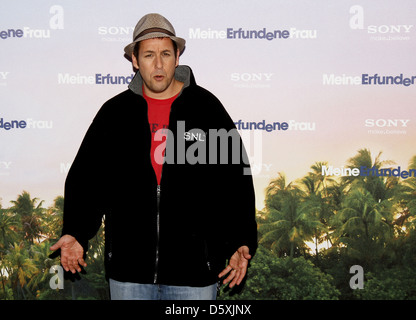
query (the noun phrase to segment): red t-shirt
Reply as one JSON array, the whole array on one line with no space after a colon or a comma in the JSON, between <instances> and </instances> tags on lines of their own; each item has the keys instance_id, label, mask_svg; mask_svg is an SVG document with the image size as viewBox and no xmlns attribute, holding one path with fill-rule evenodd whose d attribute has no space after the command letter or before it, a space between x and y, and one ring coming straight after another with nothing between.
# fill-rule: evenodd
<instances>
[{"instance_id":1,"label":"red t-shirt","mask_svg":"<svg viewBox=\"0 0 416 320\"><path fill-rule=\"evenodd\" d=\"M143 95L147 102L148 106L148 118L152 137L151 146L151 158L152 164L156 174L158 184L160 184L161 176L162 172L162 168L166 145L167 130L161 130L156 137L157 141L155 138L156 132L160 129L167 129L169 125L169 118L171 106L177 95L168 99L157 99L151 98L145 95L143 90Z\"/></svg>"}]
</instances>

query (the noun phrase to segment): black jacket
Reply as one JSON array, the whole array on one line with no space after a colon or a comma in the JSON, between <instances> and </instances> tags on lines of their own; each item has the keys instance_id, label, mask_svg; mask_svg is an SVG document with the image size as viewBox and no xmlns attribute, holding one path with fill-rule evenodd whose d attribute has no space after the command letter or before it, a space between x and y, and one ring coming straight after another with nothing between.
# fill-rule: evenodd
<instances>
[{"instance_id":1,"label":"black jacket","mask_svg":"<svg viewBox=\"0 0 416 320\"><path fill-rule=\"evenodd\" d=\"M232 164L232 142L218 139L217 149L207 147L214 138L208 133L235 129L234 123L216 97L196 84L191 69L186 66L179 66L176 70L175 77L186 84L172 105L169 123L170 134L167 139L166 161L163 167L161 182L159 187L151 162L150 153L151 135L147 114L147 104L142 95L142 80L138 72L129 85L129 89L107 101L99 111L87 132L66 179L65 188L64 223L62 233L74 236L86 249L88 241L95 235L105 216L105 264L107 277L120 281L143 283L158 283L172 285L205 286L216 282L218 273L226 266L225 262L241 245L248 245L253 256L257 246L257 228L255 220L255 204L252 177L242 170L249 168L241 157L246 151L239 152L239 162ZM191 132L200 133L192 137ZM188 155L184 154L184 146Z\"/></svg>"}]
</instances>

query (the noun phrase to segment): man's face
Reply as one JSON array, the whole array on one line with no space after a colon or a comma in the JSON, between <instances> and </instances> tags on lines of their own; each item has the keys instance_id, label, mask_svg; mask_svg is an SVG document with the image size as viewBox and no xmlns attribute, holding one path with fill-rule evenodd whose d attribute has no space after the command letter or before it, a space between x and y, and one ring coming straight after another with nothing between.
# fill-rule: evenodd
<instances>
[{"instance_id":1,"label":"man's face","mask_svg":"<svg viewBox=\"0 0 416 320\"><path fill-rule=\"evenodd\" d=\"M179 52L175 56L174 47L171 38L154 38L141 41L138 54L138 57L132 56L133 66L138 69L143 80L145 93L150 97L160 99L169 98L175 94L175 82L174 77L175 69L179 63Z\"/></svg>"}]
</instances>

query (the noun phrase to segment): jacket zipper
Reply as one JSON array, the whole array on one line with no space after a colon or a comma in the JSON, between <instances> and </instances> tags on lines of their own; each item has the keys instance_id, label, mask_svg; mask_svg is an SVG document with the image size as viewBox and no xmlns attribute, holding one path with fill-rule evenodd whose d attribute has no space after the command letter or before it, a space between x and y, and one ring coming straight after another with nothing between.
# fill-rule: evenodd
<instances>
[{"instance_id":1,"label":"jacket zipper","mask_svg":"<svg viewBox=\"0 0 416 320\"><path fill-rule=\"evenodd\" d=\"M208 248L207 242L208 241L204 240L204 251L206 263L208 270L211 271L211 264L209 259Z\"/></svg>"},{"instance_id":2,"label":"jacket zipper","mask_svg":"<svg viewBox=\"0 0 416 320\"><path fill-rule=\"evenodd\" d=\"M160 236L160 197L161 189L160 185L161 184L157 185L157 202L156 231L157 236L156 241L155 263L155 269L153 281L154 284L157 284L158 278L158 272L159 256ZM169 125L171 122L171 118L170 120L172 109L173 103L173 101L170 109L169 112ZM162 167L162 171L161 176L162 176L164 165ZM166 151L165 149L165 153L166 155Z\"/></svg>"},{"instance_id":3,"label":"jacket zipper","mask_svg":"<svg viewBox=\"0 0 416 320\"><path fill-rule=\"evenodd\" d=\"M161 189L159 184L157 187L157 203L156 230L157 237L156 240L156 247L155 266L154 278L153 280L154 284L156 284L158 279L158 272L159 254L159 250L160 230L160 209L159 211L160 203L160 195Z\"/></svg>"}]
</instances>

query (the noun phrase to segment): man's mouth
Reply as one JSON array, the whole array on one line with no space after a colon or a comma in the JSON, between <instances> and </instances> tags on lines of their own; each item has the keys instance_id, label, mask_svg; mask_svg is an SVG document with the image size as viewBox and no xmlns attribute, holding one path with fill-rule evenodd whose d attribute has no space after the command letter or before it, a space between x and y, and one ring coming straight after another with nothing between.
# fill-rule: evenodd
<instances>
[{"instance_id":1,"label":"man's mouth","mask_svg":"<svg viewBox=\"0 0 416 320\"><path fill-rule=\"evenodd\" d=\"M164 79L164 76L162 75L158 75L154 76L154 78L156 81L160 81Z\"/></svg>"}]
</instances>

